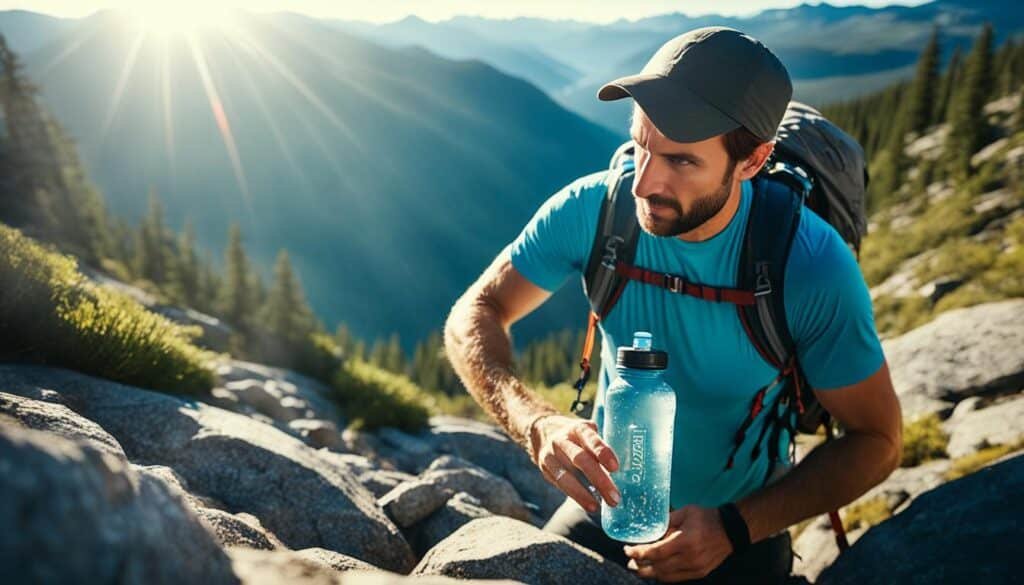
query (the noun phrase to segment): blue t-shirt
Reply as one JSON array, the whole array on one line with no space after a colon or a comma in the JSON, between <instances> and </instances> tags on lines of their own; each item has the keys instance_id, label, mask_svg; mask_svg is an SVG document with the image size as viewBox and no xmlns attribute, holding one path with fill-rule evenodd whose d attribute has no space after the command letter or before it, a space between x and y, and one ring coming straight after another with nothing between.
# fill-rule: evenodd
<instances>
[{"instance_id":1,"label":"blue t-shirt","mask_svg":"<svg viewBox=\"0 0 1024 585\"><path fill-rule=\"evenodd\" d=\"M752 462L750 452L765 419L763 414L752 424L730 470L724 469L737 429L747 416L753 395L779 373L760 356L743 329L734 304L705 301L639 282L629 282L613 310L599 325L602 338L602 362L595 413L599 411L605 389L615 374L615 349L631 345L634 331L651 331L655 347L667 351L670 362L663 379L677 391L670 506L674 509L690 504L710 507L740 499L764 485L770 449ZM884 358L875 328L869 292L853 254L836 230L809 209L804 209L785 272L785 306L788 324L796 343L798 358L812 387L819 390L834 389L859 382L879 370ZM557 291L570 275L580 275L587 263L606 186L606 170L580 178L548 198L510 246L512 265L531 282L548 291ZM719 287L735 287L740 251L752 195L751 184L744 181L739 209L725 229L705 242L687 242L674 237L657 237L640 230L634 264L656 271L676 273L691 281ZM777 450L784 462L789 438L783 432ZM769 405L781 387L777 387L764 398Z\"/></svg>"}]
</instances>

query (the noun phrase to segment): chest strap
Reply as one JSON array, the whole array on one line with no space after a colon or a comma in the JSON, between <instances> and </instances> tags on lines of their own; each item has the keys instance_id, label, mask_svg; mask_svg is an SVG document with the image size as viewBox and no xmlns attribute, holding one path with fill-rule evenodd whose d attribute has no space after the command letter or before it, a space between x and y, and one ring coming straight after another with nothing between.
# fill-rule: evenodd
<instances>
[{"instance_id":1,"label":"chest strap","mask_svg":"<svg viewBox=\"0 0 1024 585\"><path fill-rule=\"evenodd\" d=\"M698 283L693 283L678 275L670 273L655 272L641 267L630 265L620 261L616 265L616 273L626 278L663 288L671 292L714 302L724 302L736 305L749 306L754 305L759 292L755 291L711 286Z\"/></svg>"}]
</instances>

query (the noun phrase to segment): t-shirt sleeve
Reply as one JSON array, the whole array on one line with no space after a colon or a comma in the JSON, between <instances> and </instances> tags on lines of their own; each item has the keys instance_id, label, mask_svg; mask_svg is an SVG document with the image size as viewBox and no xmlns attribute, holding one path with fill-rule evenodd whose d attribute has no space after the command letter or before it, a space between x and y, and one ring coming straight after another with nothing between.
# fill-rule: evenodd
<instances>
[{"instance_id":1,"label":"t-shirt sleeve","mask_svg":"<svg viewBox=\"0 0 1024 585\"><path fill-rule=\"evenodd\" d=\"M545 201L510 245L511 262L516 269L535 285L551 292L558 290L573 273L581 273L583 264L589 254L596 222L597 209L593 209L594 189L599 189L601 184L593 175L571 183L551 196Z\"/></svg>"},{"instance_id":2,"label":"t-shirt sleeve","mask_svg":"<svg viewBox=\"0 0 1024 585\"><path fill-rule=\"evenodd\" d=\"M817 222L816 237L799 234L793 251L803 253L791 254L785 277L785 303L791 332L795 339L798 358L811 386L817 390L828 390L855 384L875 373L885 360L875 326L870 293L853 253L839 235L820 218L806 214L804 220Z\"/></svg>"}]
</instances>

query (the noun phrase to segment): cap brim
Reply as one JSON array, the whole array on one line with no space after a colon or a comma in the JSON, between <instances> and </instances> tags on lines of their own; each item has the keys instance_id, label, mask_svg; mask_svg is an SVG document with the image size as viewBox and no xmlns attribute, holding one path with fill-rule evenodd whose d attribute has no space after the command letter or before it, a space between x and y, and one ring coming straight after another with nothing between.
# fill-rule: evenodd
<instances>
[{"instance_id":1,"label":"cap brim","mask_svg":"<svg viewBox=\"0 0 1024 585\"><path fill-rule=\"evenodd\" d=\"M596 95L601 101L611 101L632 97L659 131L671 140L684 143L701 141L737 128L742 125L726 115L680 83L661 75L639 74L617 79L602 86Z\"/></svg>"}]
</instances>

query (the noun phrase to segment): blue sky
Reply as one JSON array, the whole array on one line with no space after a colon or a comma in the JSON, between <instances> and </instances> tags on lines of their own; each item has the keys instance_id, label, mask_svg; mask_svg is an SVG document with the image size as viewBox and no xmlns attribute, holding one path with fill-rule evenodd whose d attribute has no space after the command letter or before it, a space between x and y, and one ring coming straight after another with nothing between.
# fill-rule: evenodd
<instances>
[{"instance_id":1,"label":"blue sky","mask_svg":"<svg viewBox=\"0 0 1024 585\"><path fill-rule=\"evenodd\" d=\"M290 0L286 2L267 0L178 0L170 2L155 0L30 0L15 1L0 0L0 9L22 9L60 16L80 17L105 8L153 5L165 11L170 7L185 7L188 11L214 6L242 8L259 12L278 11L293 11L314 16L379 22L395 20L414 14L428 20L442 20L458 14L477 15L495 18L511 18L521 16L606 22L621 18L634 19L657 14L680 12L690 15L713 13L731 15L749 15L768 8L790 7L800 4L801 0L503 0L354 0ZM923 0L832 0L833 5L857 4L875 6L898 4L923 4Z\"/></svg>"}]
</instances>

